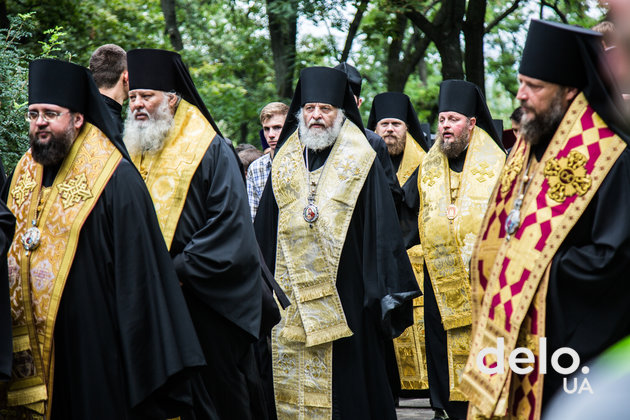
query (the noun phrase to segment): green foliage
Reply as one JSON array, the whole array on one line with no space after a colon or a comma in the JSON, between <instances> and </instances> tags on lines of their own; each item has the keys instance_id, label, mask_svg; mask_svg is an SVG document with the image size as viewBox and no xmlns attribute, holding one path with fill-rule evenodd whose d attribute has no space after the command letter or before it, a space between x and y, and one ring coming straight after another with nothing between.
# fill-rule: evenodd
<instances>
[{"instance_id":1,"label":"green foliage","mask_svg":"<svg viewBox=\"0 0 630 420\"><path fill-rule=\"evenodd\" d=\"M10 23L9 28L0 30L0 122L0 150L5 170L12 171L21 156L29 146L27 137L28 125L23 117L27 108L28 98L28 65L30 61L36 58L52 57L56 54L63 54L64 39L65 34L60 26L44 31L45 39L38 41L41 50L36 54L32 53L20 46L31 38L36 15L32 12L9 17Z\"/></svg>"},{"instance_id":2,"label":"green foliage","mask_svg":"<svg viewBox=\"0 0 630 420\"><path fill-rule=\"evenodd\" d=\"M277 100L266 7L289 20L297 9L298 16L298 37L295 76L304 67L315 65L336 65L358 0L342 3L334 0L200 0L176 2L177 19L184 46L181 52L201 95L225 136L237 143L246 142L258 145L259 111L266 103ZM12 27L0 33L0 148L6 167L12 168L26 146L26 125L22 115L26 105L28 61L41 56L60 58L87 66L91 54L100 44L115 43L127 50L135 48L171 48L165 28L160 2L139 0L22 0L6 2ZM373 96L387 89L388 59L389 46L397 32L396 15L411 9L419 11L430 21L434 18L444 1L424 0L370 0L357 34L348 61L356 66L364 77L362 116L367 119ZM494 116L506 119L516 105L517 69L529 19L539 17L541 0L522 0L518 8L485 36L486 88L489 106ZM435 46L430 44L419 67L414 70L405 87L422 121L432 122L435 118L442 62ZM544 7L544 18L591 26L604 14L595 0L546 0L558 8ZM487 0L486 22L493 20L514 1ZM413 25L407 24L402 45L407 45L413 34ZM24 14L33 9L36 13Z\"/></svg>"}]
</instances>

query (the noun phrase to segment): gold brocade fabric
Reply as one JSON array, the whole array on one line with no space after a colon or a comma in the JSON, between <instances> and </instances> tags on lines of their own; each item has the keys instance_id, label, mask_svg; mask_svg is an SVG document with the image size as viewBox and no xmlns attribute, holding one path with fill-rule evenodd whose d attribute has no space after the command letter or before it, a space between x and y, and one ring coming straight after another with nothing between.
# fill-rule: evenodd
<instances>
[{"instance_id":1,"label":"gold brocade fabric","mask_svg":"<svg viewBox=\"0 0 630 420\"><path fill-rule=\"evenodd\" d=\"M46 189L42 188L43 167L33 160L30 150L22 157L15 170L12 180L7 204L16 217L16 232L8 254L9 279L13 328L13 376L7 387L6 403L8 407L26 407L35 412L30 416L47 415L52 391L53 369L53 338L55 321L65 283L73 261L81 229L108 181L122 158L121 154L100 130L86 122L58 171L52 186ZM37 220L37 227L41 233L41 241L37 248L27 252L22 244L22 237L31 226L33 220Z\"/></svg>"},{"instance_id":2,"label":"gold brocade fabric","mask_svg":"<svg viewBox=\"0 0 630 420\"><path fill-rule=\"evenodd\" d=\"M293 304L282 312L282 319L272 332L273 379L278 419L330 419L332 415L332 359L333 341L351 335L336 287L337 270L343 246L356 201L375 158L375 154L362 132L351 121L346 120L324 166L310 174L310 181L318 180L315 203L319 210L319 218L311 224L304 220L303 211L307 204L308 186L302 146L296 132L291 135L274 158L271 171L273 191L279 208L277 253L275 277Z\"/></svg>"},{"instance_id":3,"label":"gold brocade fabric","mask_svg":"<svg viewBox=\"0 0 630 420\"><path fill-rule=\"evenodd\" d=\"M396 175L401 187L406 183L408 179L418 167L421 163L426 153L408 132L406 135L406 141L402 159Z\"/></svg>"},{"instance_id":4,"label":"gold brocade fabric","mask_svg":"<svg viewBox=\"0 0 630 420\"><path fill-rule=\"evenodd\" d=\"M474 319L472 349L466 366L461 388L470 401L469 418L539 419L541 414L543 377L535 367L528 375L516 375L509 370L508 357L515 348L521 346L531 349L535 358L534 366L539 366L538 337L544 336L546 295L550 264L555 253L582 214L611 168L627 145L611 131L590 106L581 92L570 106L538 165L532 166L530 173L531 180L522 203L520 225L510 240L506 240L504 224L519 189L530 147L521 139L515 145L499 184L493 193L471 264ZM490 375L482 373L476 365L478 352L487 347L496 347L498 338L504 338L505 371ZM485 357L483 363L489 367L495 366L496 356L492 354Z\"/></svg>"},{"instance_id":5,"label":"gold brocade fabric","mask_svg":"<svg viewBox=\"0 0 630 420\"><path fill-rule=\"evenodd\" d=\"M488 134L481 128L475 127L472 132L464 166L459 178L449 167L447 159L440 150L437 142L424 159L418 178L418 186L420 194L419 231L427 268L433 288L444 328L447 332L447 349L449 368L450 399L456 401L465 400L458 387L469 352L471 328L470 287L468 270L470 258L488 202L505 161L505 154ZM452 220L447 219L447 210L452 196L449 186L459 185L457 196L454 203L457 208L457 216Z\"/></svg>"},{"instance_id":6,"label":"gold brocade fabric","mask_svg":"<svg viewBox=\"0 0 630 420\"><path fill-rule=\"evenodd\" d=\"M393 340L394 347L401 385L401 388L405 390L419 390L428 388L428 373L427 369L425 335L424 318L424 296L413 299L413 317L414 323L409 327L397 338ZM423 289L424 275L424 257L421 245L417 245L407 250L417 283L422 291Z\"/></svg>"},{"instance_id":7,"label":"gold brocade fabric","mask_svg":"<svg viewBox=\"0 0 630 420\"><path fill-rule=\"evenodd\" d=\"M155 153L131 154L132 162L137 167L146 183L154 204L159 223L167 246L170 249L174 234L187 196L190 183L203 157L216 134L213 128L197 107L182 99L174 116L174 124L165 141L162 149Z\"/></svg>"}]
</instances>

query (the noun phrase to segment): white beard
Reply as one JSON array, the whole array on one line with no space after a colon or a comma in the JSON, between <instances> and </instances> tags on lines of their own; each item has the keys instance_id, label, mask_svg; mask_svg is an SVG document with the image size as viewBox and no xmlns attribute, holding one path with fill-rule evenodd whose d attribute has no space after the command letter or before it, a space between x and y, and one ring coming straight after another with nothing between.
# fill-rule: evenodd
<instances>
[{"instance_id":1,"label":"white beard","mask_svg":"<svg viewBox=\"0 0 630 420\"><path fill-rule=\"evenodd\" d=\"M297 114L297 118L299 123L298 128L298 133L300 142L309 149L316 151L325 149L335 142L342 128L345 117L345 113L339 108L336 119L331 126L324 129L312 128L307 127L302 114L302 108Z\"/></svg>"},{"instance_id":2,"label":"white beard","mask_svg":"<svg viewBox=\"0 0 630 420\"><path fill-rule=\"evenodd\" d=\"M137 120L134 118L136 113L129 108L125 122L124 135L124 142L130 154L144 153L145 152L154 153L162 149L164 142L168 135L174 124L174 117L171 113L168 104L168 96L164 95L163 101L155 111L154 115L149 114L149 120Z\"/></svg>"}]
</instances>

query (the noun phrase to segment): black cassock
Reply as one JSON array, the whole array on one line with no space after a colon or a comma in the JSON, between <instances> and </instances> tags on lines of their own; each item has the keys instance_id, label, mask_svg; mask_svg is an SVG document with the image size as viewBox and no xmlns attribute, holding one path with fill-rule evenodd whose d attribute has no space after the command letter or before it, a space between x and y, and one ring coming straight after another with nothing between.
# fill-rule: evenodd
<instances>
[{"instance_id":1,"label":"black cassock","mask_svg":"<svg viewBox=\"0 0 630 420\"><path fill-rule=\"evenodd\" d=\"M258 338L261 318L262 296L259 257L244 184L233 149L218 134L210 144L191 181L185 203L176 228L170 251L208 365L202 372L203 385L197 388L200 393L207 391L219 417L223 419L259 419L265 411L259 376L255 362L252 343ZM194 416L185 418L207 419L208 413L207 404L197 401Z\"/></svg>"},{"instance_id":2,"label":"black cassock","mask_svg":"<svg viewBox=\"0 0 630 420\"><path fill-rule=\"evenodd\" d=\"M122 159L82 227L75 256L63 292L56 320L54 336L54 352L55 356L52 419L126 419L163 418L179 414L191 404L189 376L205 362L156 218L151 199L141 178L131 163ZM57 170L46 168L43 185L51 185ZM10 181L6 182L2 197L7 198Z\"/></svg>"},{"instance_id":3,"label":"black cassock","mask_svg":"<svg viewBox=\"0 0 630 420\"><path fill-rule=\"evenodd\" d=\"M412 311L412 299L421 295L404 247L390 188L379 162L375 160L368 174L354 210L341 254L336 285L352 336L336 340L333 344L333 419L396 419L393 397L388 382L385 353L386 343L403 332L413 322ZM276 256L278 209L273 193L270 178L263 193L255 222L256 234L268 265L273 271ZM318 152L309 151L309 168L315 170L324 164L331 149Z\"/></svg>"},{"instance_id":4,"label":"black cassock","mask_svg":"<svg viewBox=\"0 0 630 420\"><path fill-rule=\"evenodd\" d=\"M449 401L450 392L447 349L447 339L446 332L443 327L441 317L426 264L424 264L424 316L427 368L430 395L432 408L445 410L449 416L456 418L466 418L467 403L458 401ZM417 168L409 178L403 187L404 199L400 215L400 221L405 239L405 243L408 248L420 243L419 234L418 217L420 202L418 183L418 176L420 168ZM466 151L459 156L448 160L450 169L461 174L466 156Z\"/></svg>"}]
</instances>

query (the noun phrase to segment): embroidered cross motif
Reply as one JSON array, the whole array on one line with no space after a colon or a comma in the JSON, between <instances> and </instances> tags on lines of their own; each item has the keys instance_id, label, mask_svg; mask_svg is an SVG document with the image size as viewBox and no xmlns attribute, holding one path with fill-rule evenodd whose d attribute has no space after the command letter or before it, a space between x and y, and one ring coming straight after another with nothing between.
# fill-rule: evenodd
<instances>
[{"instance_id":1,"label":"embroidered cross motif","mask_svg":"<svg viewBox=\"0 0 630 420\"><path fill-rule=\"evenodd\" d=\"M18 207L22 205L27 196L34 188L37 184L36 183L28 171L23 174L11 193L14 200Z\"/></svg>"},{"instance_id":2,"label":"embroidered cross motif","mask_svg":"<svg viewBox=\"0 0 630 420\"><path fill-rule=\"evenodd\" d=\"M576 194L580 196L584 195L590 188L592 180L585 167L587 161L587 157L573 149L568 156L560 159L551 159L546 162L544 172L545 177L549 184L549 189L547 195L553 200L560 203L564 202L566 198Z\"/></svg>"},{"instance_id":3,"label":"embroidered cross motif","mask_svg":"<svg viewBox=\"0 0 630 420\"><path fill-rule=\"evenodd\" d=\"M435 184L435 180L440 176L440 172L436 169L435 168L426 172L422 178L422 183L430 185L428 186L432 186Z\"/></svg>"},{"instance_id":4,"label":"embroidered cross motif","mask_svg":"<svg viewBox=\"0 0 630 420\"><path fill-rule=\"evenodd\" d=\"M503 174L501 177L501 185L500 190L502 194L506 194L510 189L515 178L521 171L523 166L524 160L524 156L521 156L520 159L514 159L506 166Z\"/></svg>"},{"instance_id":5,"label":"embroidered cross motif","mask_svg":"<svg viewBox=\"0 0 630 420\"><path fill-rule=\"evenodd\" d=\"M479 182L484 182L488 179L490 179L494 176L494 172L490 169L489 170L490 166L487 162L480 162L477 167L473 168L471 172L474 175L480 175L476 177Z\"/></svg>"},{"instance_id":6,"label":"embroidered cross motif","mask_svg":"<svg viewBox=\"0 0 630 420\"><path fill-rule=\"evenodd\" d=\"M70 207L75 204L88 199L92 197L92 194L88 188L85 173L78 175L71 179L66 180L64 183L57 185L64 209Z\"/></svg>"}]
</instances>

